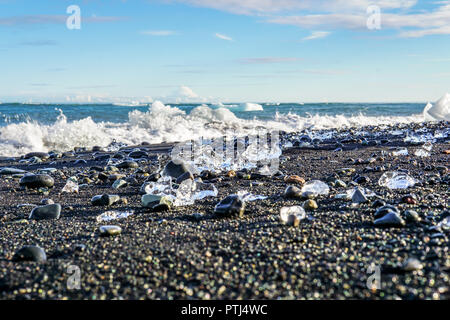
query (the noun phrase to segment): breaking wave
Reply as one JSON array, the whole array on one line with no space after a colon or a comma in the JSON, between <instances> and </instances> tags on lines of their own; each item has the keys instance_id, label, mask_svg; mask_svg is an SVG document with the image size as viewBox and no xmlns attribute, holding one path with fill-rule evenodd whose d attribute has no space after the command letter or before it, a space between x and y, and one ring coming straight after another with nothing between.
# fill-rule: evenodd
<instances>
[{"instance_id":1,"label":"breaking wave","mask_svg":"<svg viewBox=\"0 0 450 320\"><path fill-rule=\"evenodd\" d=\"M369 125L388 125L398 123L404 124L418 122L437 120L449 120L450 95L448 94L434 104L428 104L422 113L405 116L368 116L363 114L351 115L312 115L302 116L292 112L277 114L269 119L243 119L236 116L232 107L220 104L213 108L206 105L197 106L189 112L158 102L154 102L147 111L134 110L128 113L128 120L122 123L104 122L95 122L90 116L80 120L68 121L62 110L54 123L50 124L43 124L31 119L17 123L12 123L0 128L0 156L17 156L33 151L70 150L76 147L92 147L96 145L106 146L115 140L120 143L131 145L139 144L145 141L153 143L184 141L188 139L219 137L227 134L244 135L253 133L257 130L281 130L289 132L296 131L322 129L334 129L346 127L357 127ZM246 111L255 110L263 110L261 105L253 104L240 104L236 108L242 108Z\"/></svg>"}]
</instances>

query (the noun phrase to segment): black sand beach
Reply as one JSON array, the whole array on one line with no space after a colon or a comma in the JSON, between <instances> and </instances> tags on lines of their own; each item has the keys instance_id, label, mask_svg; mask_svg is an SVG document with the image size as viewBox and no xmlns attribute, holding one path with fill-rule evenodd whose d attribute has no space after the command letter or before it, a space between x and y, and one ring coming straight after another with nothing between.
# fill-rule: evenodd
<instances>
[{"instance_id":1,"label":"black sand beach","mask_svg":"<svg viewBox=\"0 0 450 320\"><path fill-rule=\"evenodd\" d=\"M448 128L448 122L402 125L403 134L391 134L396 128L364 128L368 133L364 137L355 130L341 130L350 133L347 137L310 141L303 132L304 138L282 152L279 175L269 177L246 173L231 177L225 174L203 176L204 182L213 182L218 190L218 197L207 197L189 206L173 207L168 211L155 212L141 205L140 186L169 161L170 145L151 146L146 144L137 147L149 154L140 159L134 159L139 168L119 168L115 173L98 157L104 155L113 156L115 152L77 150L33 164L19 162L20 158L4 158L0 163L0 168L13 167L35 173L44 168L57 168L48 174L54 178L54 186L48 190L24 188L19 185L20 177L4 173L0 178L0 299L449 299L449 234L438 224L449 215L448 202L450 177L448 167L450 143L448 138L439 138L434 142L430 157L418 157L413 154L421 145L404 142L406 132L436 131ZM287 185L302 186L299 182L289 183L284 180L291 175L297 175L307 181L317 179L328 183L331 194L314 198L319 208L306 211L307 216L297 227L280 223L280 207L302 204L306 199L287 199L283 196ZM266 195L267 199L247 202L243 217L218 218L214 213L214 207L221 199L240 190L246 190L256 195ZM378 185L378 180L383 173L403 169L420 182L408 189L392 190ZM60 219L50 220L29 219L30 211L46 197L62 206ZM385 204L394 206L402 220L397 226L385 227L374 225L376 210ZM25 245L37 245L46 251L47 262L14 261L15 253ZM378 195L361 204L334 197L358 185L373 191ZM97 222L96 217L107 210L134 211L130 217L107 222ZM119 195L123 200L110 206L92 206L91 197L102 194ZM70 176L78 176L78 184L88 184L76 193L60 193ZM99 225L119 225L123 231L118 236L102 237L99 233ZM367 272L370 266L380 267L381 288L368 288L367 282L374 272ZM68 266L77 266L80 272L80 288L68 289L67 283L72 274ZM123 174L129 185L118 189L112 189L114 174ZM406 148L410 154L392 156L393 148ZM125 158L136 146L118 151ZM285 140L294 134L284 134ZM414 210L417 215L405 211Z\"/></svg>"}]
</instances>

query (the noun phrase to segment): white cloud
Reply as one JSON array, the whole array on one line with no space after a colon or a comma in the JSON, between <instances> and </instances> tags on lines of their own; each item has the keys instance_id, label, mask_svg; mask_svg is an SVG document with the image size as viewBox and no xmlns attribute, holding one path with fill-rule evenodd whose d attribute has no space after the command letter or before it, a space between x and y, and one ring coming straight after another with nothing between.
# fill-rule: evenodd
<instances>
[{"instance_id":1,"label":"white cloud","mask_svg":"<svg viewBox=\"0 0 450 320\"><path fill-rule=\"evenodd\" d=\"M184 97L190 99L197 98L200 96L196 93L190 88L186 86L181 86L178 91L180 96L180 97Z\"/></svg>"},{"instance_id":2,"label":"white cloud","mask_svg":"<svg viewBox=\"0 0 450 320\"><path fill-rule=\"evenodd\" d=\"M417 30L411 31L407 31L400 33L401 38L402 37L410 38L414 38L421 37L431 35L446 35L450 34L450 26L446 26L442 27L436 28Z\"/></svg>"},{"instance_id":3,"label":"white cloud","mask_svg":"<svg viewBox=\"0 0 450 320\"><path fill-rule=\"evenodd\" d=\"M158 97L158 100L164 101L166 103L188 103L193 102L191 103L202 102L206 102L207 100L206 98L202 97L195 92L189 87L184 85L182 85L174 90L170 95L163 97Z\"/></svg>"},{"instance_id":4,"label":"white cloud","mask_svg":"<svg viewBox=\"0 0 450 320\"><path fill-rule=\"evenodd\" d=\"M304 41L318 39L326 37L330 34L330 32L324 31L314 31L308 36L303 38Z\"/></svg>"},{"instance_id":5,"label":"white cloud","mask_svg":"<svg viewBox=\"0 0 450 320\"><path fill-rule=\"evenodd\" d=\"M144 31L139 32L144 35L157 36L166 36L175 35L176 33L175 31L167 30L148 30Z\"/></svg>"},{"instance_id":6,"label":"white cloud","mask_svg":"<svg viewBox=\"0 0 450 320\"><path fill-rule=\"evenodd\" d=\"M375 5L381 8L381 27L385 30L397 30L400 37L421 37L431 35L443 35L450 34L450 0L428 2L431 8L416 10L415 5L419 2L415 0L172 0L174 1L201 7L206 7L233 13L259 16L269 23L292 25L311 30L321 27L327 27L349 29L367 30L367 20L369 16L366 10L369 6Z\"/></svg>"},{"instance_id":7,"label":"white cloud","mask_svg":"<svg viewBox=\"0 0 450 320\"><path fill-rule=\"evenodd\" d=\"M228 41L232 41L234 40L230 37L229 36L218 33L216 33L215 36L220 39Z\"/></svg>"},{"instance_id":8,"label":"white cloud","mask_svg":"<svg viewBox=\"0 0 450 320\"><path fill-rule=\"evenodd\" d=\"M237 14L260 15L297 11L312 10L319 10L327 12L331 12L339 10L344 11L364 10L371 5L376 5L388 9L403 9L413 7L417 2L417 0L173 0L177 2L188 4L200 7L206 7L225 11Z\"/></svg>"}]
</instances>

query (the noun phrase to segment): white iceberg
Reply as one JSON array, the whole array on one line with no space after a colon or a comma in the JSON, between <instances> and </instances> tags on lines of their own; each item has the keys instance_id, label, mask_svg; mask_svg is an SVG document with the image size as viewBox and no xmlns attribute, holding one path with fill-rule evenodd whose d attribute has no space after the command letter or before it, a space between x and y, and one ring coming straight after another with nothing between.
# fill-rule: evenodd
<instances>
[{"instance_id":1,"label":"white iceberg","mask_svg":"<svg viewBox=\"0 0 450 320\"><path fill-rule=\"evenodd\" d=\"M450 94L446 93L443 97L433 104L429 103L426 106L424 110L424 116L432 120L443 120L450 121Z\"/></svg>"}]
</instances>

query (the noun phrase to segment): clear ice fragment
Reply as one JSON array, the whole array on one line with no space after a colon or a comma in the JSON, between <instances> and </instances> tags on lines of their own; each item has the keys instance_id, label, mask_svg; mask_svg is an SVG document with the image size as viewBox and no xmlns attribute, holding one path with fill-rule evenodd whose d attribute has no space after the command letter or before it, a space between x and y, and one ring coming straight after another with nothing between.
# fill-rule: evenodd
<instances>
[{"instance_id":1,"label":"clear ice fragment","mask_svg":"<svg viewBox=\"0 0 450 320\"><path fill-rule=\"evenodd\" d=\"M241 197L243 201L249 202L259 200L263 200L267 198L267 196L259 195L255 195L250 193L245 190L241 190L237 192L237 195Z\"/></svg>"},{"instance_id":2,"label":"clear ice fragment","mask_svg":"<svg viewBox=\"0 0 450 320\"><path fill-rule=\"evenodd\" d=\"M306 217L306 213L305 211L302 207L298 206L291 206L289 207L282 207L280 210L280 220L285 224L291 225L295 225L299 223L299 221L305 218Z\"/></svg>"},{"instance_id":3,"label":"clear ice fragment","mask_svg":"<svg viewBox=\"0 0 450 320\"><path fill-rule=\"evenodd\" d=\"M420 147L420 148L415 151L414 155L418 156L419 157L429 157L432 149L433 145L431 142L427 142Z\"/></svg>"},{"instance_id":4,"label":"clear ice fragment","mask_svg":"<svg viewBox=\"0 0 450 320\"><path fill-rule=\"evenodd\" d=\"M102 215L97 216L96 221L98 222L102 222L109 221L113 220L126 218L134 213L133 211L126 212L114 211L107 211L101 214Z\"/></svg>"},{"instance_id":5,"label":"clear ice fragment","mask_svg":"<svg viewBox=\"0 0 450 320\"><path fill-rule=\"evenodd\" d=\"M355 187L355 188L347 190L346 193L346 199L351 200L357 189L359 189L364 196L367 197L372 197L376 195L373 191L367 188L357 187Z\"/></svg>"},{"instance_id":6,"label":"clear ice fragment","mask_svg":"<svg viewBox=\"0 0 450 320\"><path fill-rule=\"evenodd\" d=\"M392 154L394 156L404 156L408 155L408 151L405 147L404 149L393 151Z\"/></svg>"},{"instance_id":7,"label":"clear ice fragment","mask_svg":"<svg viewBox=\"0 0 450 320\"><path fill-rule=\"evenodd\" d=\"M195 181L195 187L194 200L200 200L207 197L215 197L218 195L218 191L214 184L210 183L206 183L200 182Z\"/></svg>"},{"instance_id":8,"label":"clear ice fragment","mask_svg":"<svg viewBox=\"0 0 450 320\"><path fill-rule=\"evenodd\" d=\"M397 172L391 171L385 173L380 177L379 182L378 182L380 186L386 187L390 189L405 189L414 186L418 181L407 174L402 172Z\"/></svg>"},{"instance_id":9,"label":"clear ice fragment","mask_svg":"<svg viewBox=\"0 0 450 320\"><path fill-rule=\"evenodd\" d=\"M315 195L327 195L329 192L329 186L325 183L319 180L311 180L313 181L309 181L303 186L302 190L301 188L302 193L309 193Z\"/></svg>"},{"instance_id":10,"label":"clear ice fragment","mask_svg":"<svg viewBox=\"0 0 450 320\"><path fill-rule=\"evenodd\" d=\"M79 189L79 188L76 177L70 177L67 181L65 185L62 190L63 193L78 193Z\"/></svg>"},{"instance_id":11,"label":"clear ice fragment","mask_svg":"<svg viewBox=\"0 0 450 320\"><path fill-rule=\"evenodd\" d=\"M174 205L177 206L192 205L196 200L200 200L206 197L213 197L217 196L218 192L216 188L213 184L209 183L205 183L191 180L192 179L187 179L182 182L176 190L175 194Z\"/></svg>"}]
</instances>

